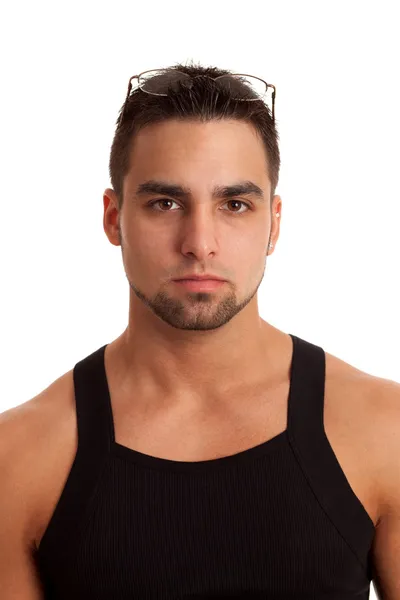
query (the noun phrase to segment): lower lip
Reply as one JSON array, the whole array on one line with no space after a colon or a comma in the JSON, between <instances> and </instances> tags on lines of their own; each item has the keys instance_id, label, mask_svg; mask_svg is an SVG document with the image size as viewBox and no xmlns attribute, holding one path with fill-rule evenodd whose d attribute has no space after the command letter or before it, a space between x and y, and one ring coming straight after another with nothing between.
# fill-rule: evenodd
<instances>
[{"instance_id":1,"label":"lower lip","mask_svg":"<svg viewBox=\"0 0 400 600\"><path fill-rule=\"evenodd\" d=\"M192 280L186 279L188 280L177 280L174 282L183 286L187 289L193 291L213 291L217 289L223 285L226 281L216 280Z\"/></svg>"}]
</instances>

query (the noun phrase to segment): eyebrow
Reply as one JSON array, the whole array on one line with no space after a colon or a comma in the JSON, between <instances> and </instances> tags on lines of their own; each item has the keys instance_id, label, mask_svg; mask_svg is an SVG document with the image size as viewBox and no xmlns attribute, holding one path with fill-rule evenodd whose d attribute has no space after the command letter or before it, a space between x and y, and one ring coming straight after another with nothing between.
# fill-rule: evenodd
<instances>
[{"instance_id":1,"label":"eyebrow","mask_svg":"<svg viewBox=\"0 0 400 600\"><path fill-rule=\"evenodd\" d=\"M190 188L160 180L148 180L138 185L135 195L140 196L152 194L158 194L172 196L181 199L189 200L192 196ZM221 199L244 195L254 195L260 202L264 202L264 195L262 190L258 185L248 180L239 182L235 184L227 186L215 186L212 191L213 197Z\"/></svg>"}]
</instances>

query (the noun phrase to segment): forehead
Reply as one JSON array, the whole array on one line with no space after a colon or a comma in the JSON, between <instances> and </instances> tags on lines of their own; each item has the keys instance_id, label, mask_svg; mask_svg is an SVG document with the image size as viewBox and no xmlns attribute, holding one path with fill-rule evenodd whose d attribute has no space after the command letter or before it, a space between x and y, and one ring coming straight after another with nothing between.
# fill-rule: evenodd
<instances>
[{"instance_id":1,"label":"forehead","mask_svg":"<svg viewBox=\"0 0 400 600\"><path fill-rule=\"evenodd\" d=\"M130 173L135 179L154 178L156 174L161 178L166 176L205 178L209 180L215 177L219 180L233 176L237 179L258 179L259 185L267 185L267 154L263 143L254 126L243 121L231 120L210 121L205 123L193 121L171 119L167 121L146 126L135 135L130 154Z\"/></svg>"}]
</instances>

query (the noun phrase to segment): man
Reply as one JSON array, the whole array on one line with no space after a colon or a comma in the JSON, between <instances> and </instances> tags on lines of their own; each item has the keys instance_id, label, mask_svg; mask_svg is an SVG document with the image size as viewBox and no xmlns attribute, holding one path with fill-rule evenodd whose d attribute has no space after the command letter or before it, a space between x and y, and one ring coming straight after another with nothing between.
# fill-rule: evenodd
<instances>
[{"instance_id":1,"label":"man","mask_svg":"<svg viewBox=\"0 0 400 600\"><path fill-rule=\"evenodd\" d=\"M178 65L162 73L139 76L139 86L130 96L131 80L109 157L112 186L104 192L104 230L111 244L121 246L123 262L130 289L129 323L120 337L89 354L35 398L0 415L1 504L0 519L0 587L3 600L122 598L333 598L343 600L368 598L371 579L381 600L397 600L400 596L400 384L364 373L308 341L275 328L259 316L256 294L264 275L266 260L278 243L283 200L274 193L278 179L279 155L274 116L256 90L228 72L199 66Z\"/></svg>"}]
</instances>

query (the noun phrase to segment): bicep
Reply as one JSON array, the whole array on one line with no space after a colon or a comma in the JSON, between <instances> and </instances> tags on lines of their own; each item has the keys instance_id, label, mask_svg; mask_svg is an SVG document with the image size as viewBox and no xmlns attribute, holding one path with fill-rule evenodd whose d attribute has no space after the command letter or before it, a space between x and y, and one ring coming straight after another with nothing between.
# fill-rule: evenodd
<instances>
[{"instance_id":1,"label":"bicep","mask_svg":"<svg viewBox=\"0 0 400 600\"><path fill-rule=\"evenodd\" d=\"M397 500L399 511L389 511L382 516L377 527L373 544L373 567L372 580L378 600L398 600L400 597L400 502Z\"/></svg>"},{"instance_id":2,"label":"bicep","mask_svg":"<svg viewBox=\"0 0 400 600\"><path fill-rule=\"evenodd\" d=\"M16 444L21 442L20 433L14 425L14 414L19 414L16 410L1 414L0 419L0 564L0 600L44 600L44 595L33 552L33 545L30 541L29 486L26 482L30 464L21 464L16 451Z\"/></svg>"},{"instance_id":3,"label":"bicep","mask_svg":"<svg viewBox=\"0 0 400 600\"><path fill-rule=\"evenodd\" d=\"M379 424L380 443L378 476L381 500L380 505L380 517L376 528L372 551L372 579L378 600L399 600L400 596L400 385L396 382L389 381L387 385L388 391L381 394L380 402L381 412L384 416L383 420L376 419Z\"/></svg>"}]
</instances>

